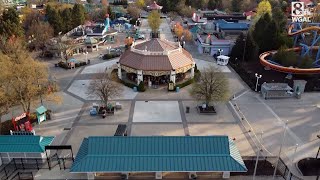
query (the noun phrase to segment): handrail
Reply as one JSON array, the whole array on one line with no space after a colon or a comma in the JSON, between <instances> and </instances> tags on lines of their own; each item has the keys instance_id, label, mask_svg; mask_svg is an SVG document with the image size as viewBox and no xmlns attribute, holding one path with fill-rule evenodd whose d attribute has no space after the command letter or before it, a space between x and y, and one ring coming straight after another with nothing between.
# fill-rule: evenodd
<instances>
[{"instance_id":1,"label":"handrail","mask_svg":"<svg viewBox=\"0 0 320 180\"><path fill-rule=\"evenodd\" d=\"M248 121L240 109L236 102L232 103L230 101L230 104L236 108L237 109L235 109L238 114L241 119L240 120L243 126L246 127L243 122L244 120L247 123L250 129L249 130L253 133L249 133L249 135L253 141L255 137L255 140L259 143L257 144L254 140L253 142L257 148L262 147L268 154L273 156L273 155L270 151L269 152L266 148L261 142L256 134L256 131L255 133L254 129ZM254 138L253 138L251 134L253 134Z\"/></svg>"}]
</instances>

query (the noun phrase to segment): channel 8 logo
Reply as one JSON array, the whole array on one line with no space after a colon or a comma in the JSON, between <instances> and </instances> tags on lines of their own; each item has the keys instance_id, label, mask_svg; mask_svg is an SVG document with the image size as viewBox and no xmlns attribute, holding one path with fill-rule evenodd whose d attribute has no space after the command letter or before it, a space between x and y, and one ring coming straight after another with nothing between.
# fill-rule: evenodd
<instances>
[{"instance_id":1,"label":"channel 8 logo","mask_svg":"<svg viewBox=\"0 0 320 180\"><path fill-rule=\"evenodd\" d=\"M291 15L294 16L304 16L305 11L305 7L304 2L291 2Z\"/></svg>"}]
</instances>

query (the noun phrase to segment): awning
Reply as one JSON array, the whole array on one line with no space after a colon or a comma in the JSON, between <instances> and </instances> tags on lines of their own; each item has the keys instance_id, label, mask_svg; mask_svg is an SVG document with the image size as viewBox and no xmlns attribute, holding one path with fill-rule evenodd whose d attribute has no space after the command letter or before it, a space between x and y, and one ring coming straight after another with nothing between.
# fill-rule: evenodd
<instances>
[{"instance_id":1,"label":"awning","mask_svg":"<svg viewBox=\"0 0 320 180\"><path fill-rule=\"evenodd\" d=\"M52 142L54 138L53 136L43 136L23 135L1 135L0 138L0 153L41 153L45 151L45 146L50 145Z\"/></svg>"},{"instance_id":2,"label":"awning","mask_svg":"<svg viewBox=\"0 0 320 180\"><path fill-rule=\"evenodd\" d=\"M48 110L43 106L41 106L37 108L36 111L38 114L42 114L46 112Z\"/></svg>"},{"instance_id":3,"label":"awning","mask_svg":"<svg viewBox=\"0 0 320 180\"><path fill-rule=\"evenodd\" d=\"M102 136L100 137L89 137L84 139L79 150L75 160L71 168L70 172L76 173L99 172L193 172L246 172L247 169L241 157L239 152L234 143L228 136L145 136L141 137L137 136L132 137L108 136Z\"/></svg>"}]
</instances>

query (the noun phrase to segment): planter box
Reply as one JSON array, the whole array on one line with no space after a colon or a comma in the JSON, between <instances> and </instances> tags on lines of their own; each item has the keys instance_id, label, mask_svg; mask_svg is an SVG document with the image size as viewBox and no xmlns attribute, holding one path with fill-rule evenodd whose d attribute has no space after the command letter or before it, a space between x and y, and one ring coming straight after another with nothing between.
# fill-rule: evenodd
<instances>
[{"instance_id":1,"label":"planter box","mask_svg":"<svg viewBox=\"0 0 320 180\"><path fill-rule=\"evenodd\" d=\"M202 108L202 106L197 106L197 110L199 114L216 114L216 110L215 110L214 106L209 106L206 108Z\"/></svg>"}]
</instances>

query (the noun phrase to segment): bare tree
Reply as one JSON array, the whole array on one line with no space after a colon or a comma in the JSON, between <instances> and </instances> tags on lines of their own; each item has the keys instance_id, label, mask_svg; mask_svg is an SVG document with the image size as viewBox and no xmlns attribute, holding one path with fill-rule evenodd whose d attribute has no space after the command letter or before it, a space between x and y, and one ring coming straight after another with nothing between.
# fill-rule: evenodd
<instances>
[{"instance_id":1,"label":"bare tree","mask_svg":"<svg viewBox=\"0 0 320 180\"><path fill-rule=\"evenodd\" d=\"M209 107L209 103L213 101L222 101L227 99L228 93L228 82L225 76L219 69L212 66L211 66L204 68L201 72L200 80L194 84L191 90L191 95L198 100L204 100L207 106L208 107Z\"/></svg>"},{"instance_id":2,"label":"bare tree","mask_svg":"<svg viewBox=\"0 0 320 180\"><path fill-rule=\"evenodd\" d=\"M87 95L90 96L98 96L103 104L104 103L107 108L108 102L110 99L115 97L121 95L123 90L122 86L119 84L113 81L112 80L112 79L108 74L104 72L100 72L97 76L96 75L92 81L91 81L87 91Z\"/></svg>"},{"instance_id":3,"label":"bare tree","mask_svg":"<svg viewBox=\"0 0 320 180\"><path fill-rule=\"evenodd\" d=\"M26 33L26 37L28 38L28 44L29 48L37 50L42 49L45 47L45 43L54 36L54 31L50 24L46 22L37 21L33 21L31 25Z\"/></svg>"}]
</instances>

